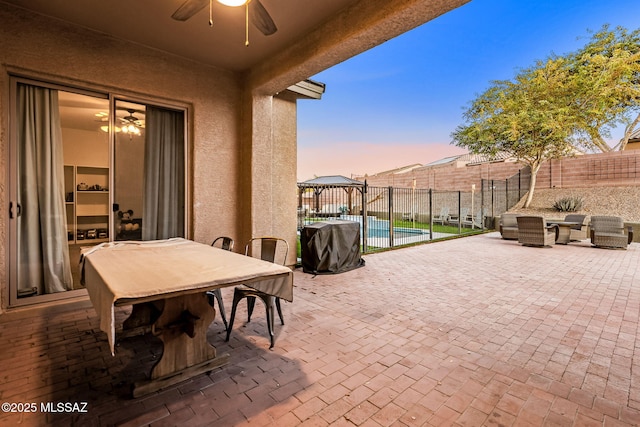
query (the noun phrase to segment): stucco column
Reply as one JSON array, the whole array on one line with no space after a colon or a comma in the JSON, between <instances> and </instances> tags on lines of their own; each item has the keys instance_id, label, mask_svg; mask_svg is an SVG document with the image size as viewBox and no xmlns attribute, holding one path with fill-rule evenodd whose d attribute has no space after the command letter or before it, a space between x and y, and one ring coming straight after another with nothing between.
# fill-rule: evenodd
<instances>
[{"instance_id":1,"label":"stucco column","mask_svg":"<svg viewBox=\"0 0 640 427\"><path fill-rule=\"evenodd\" d=\"M241 238L244 243L252 237L263 236L282 237L288 241L290 248L287 264L294 265L296 260L296 156L297 152L296 129L296 109L295 98L286 94L278 96L252 95L250 101L245 104L243 125L244 147L241 183L243 211L241 215Z\"/></svg>"}]
</instances>

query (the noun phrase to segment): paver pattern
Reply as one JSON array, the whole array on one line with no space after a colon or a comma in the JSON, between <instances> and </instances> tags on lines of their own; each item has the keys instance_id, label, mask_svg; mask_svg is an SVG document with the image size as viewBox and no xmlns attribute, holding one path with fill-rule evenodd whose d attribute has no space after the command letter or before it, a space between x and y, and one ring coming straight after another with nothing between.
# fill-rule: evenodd
<instances>
[{"instance_id":1,"label":"paver pattern","mask_svg":"<svg viewBox=\"0 0 640 427\"><path fill-rule=\"evenodd\" d=\"M640 425L640 245L633 243L627 251L591 248L587 241L549 248L528 248L489 234L367 255L365 267L343 274L314 276L296 271L294 303L282 303L286 326L276 325L276 347L270 352L262 306L258 304L251 323L244 325L244 302L229 343L225 343L222 323L216 318L207 337L220 353L230 353L229 365L140 399L129 398L129 383L144 379L162 349L151 335L121 339L112 357L94 311L88 304L70 311L0 316L0 397L2 402L87 402L87 413L0 413L0 425L159 426L632 426ZM230 309L232 291L222 290ZM119 323L127 316L127 309L118 309Z\"/></svg>"}]
</instances>

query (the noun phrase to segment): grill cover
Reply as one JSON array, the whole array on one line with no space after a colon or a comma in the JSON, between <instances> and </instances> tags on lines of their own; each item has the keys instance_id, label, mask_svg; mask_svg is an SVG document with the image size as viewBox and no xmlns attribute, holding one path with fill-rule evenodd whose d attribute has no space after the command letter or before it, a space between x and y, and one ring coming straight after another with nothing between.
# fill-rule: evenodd
<instances>
[{"instance_id":1,"label":"grill cover","mask_svg":"<svg viewBox=\"0 0 640 427\"><path fill-rule=\"evenodd\" d=\"M303 272L317 274L335 274L349 271L364 265L364 260L361 259L360 246L360 225L357 221L333 220L325 222L317 222L303 227L301 234L301 253Z\"/></svg>"}]
</instances>

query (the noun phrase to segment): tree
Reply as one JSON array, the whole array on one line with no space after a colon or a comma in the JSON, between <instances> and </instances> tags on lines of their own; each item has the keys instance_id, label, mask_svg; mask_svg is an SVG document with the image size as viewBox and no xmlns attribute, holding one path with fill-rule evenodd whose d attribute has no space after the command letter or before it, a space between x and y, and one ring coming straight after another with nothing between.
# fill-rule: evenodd
<instances>
[{"instance_id":1,"label":"tree","mask_svg":"<svg viewBox=\"0 0 640 427\"><path fill-rule=\"evenodd\" d=\"M625 125L625 134L616 148L624 149L633 131L640 123L640 29L630 33L621 26L612 31L605 25L600 31L596 32L584 47L562 59L567 69L565 88L568 92L570 102L569 106L574 110L576 120L573 125L575 144L590 149L594 148L603 152L612 150L604 139L610 137L610 129L620 125Z\"/></svg>"},{"instance_id":2,"label":"tree","mask_svg":"<svg viewBox=\"0 0 640 427\"><path fill-rule=\"evenodd\" d=\"M624 149L633 131L640 123L640 29L630 33L620 27L612 31L605 25L583 48L565 56L553 56L521 71L511 81L498 81L472 102L470 107L464 114L465 124L458 126L452 134L453 142L475 153L494 155L501 151L509 153L531 168L530 190L524 206L528 207L532 200L538 170L544 161L565 156L581 148L611 151L606 141L614 127L625 124L625 134L617 148Z\"/></svg>"},{"instance_id":3,"label":"tree","mask_svg":"<svg viewBox=\"0 0 640 427\"><path fill-rule=\"evenodd\" d=\"M563 59L550 59L544 62L538 61L534 67L521 71L513 81L497 81L486 91L473 101L471 106L464 114L466 124L458 126L452 134L455 145L469 149L472 152L491 156L501 152L507 152L531 168L530 189L524 206L529 207L533 196L538 171L544 161L565 156L573 152L571 137L576 119L573 109L568 106L566 85L568 69Z\"/></svg>"}]
</instances>

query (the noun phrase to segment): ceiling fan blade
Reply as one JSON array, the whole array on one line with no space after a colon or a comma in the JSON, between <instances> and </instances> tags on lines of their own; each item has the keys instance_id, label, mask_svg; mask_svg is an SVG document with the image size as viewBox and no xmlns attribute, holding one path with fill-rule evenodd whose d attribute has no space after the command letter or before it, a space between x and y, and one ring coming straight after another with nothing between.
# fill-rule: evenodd
<instances>
[{"instance_id":1,"label":"ceiling fan blade","mask_svg":"<svg viewBox=\"0 0 640 427\"><path fill-rule=\"evenodd\" d=\"M277 28L273 20L267 11L259 0L253 0L248 4L251 9L252 22L255 27L266 36L270 35L276 32Z\"/></svg>"},{"instance_id":2,"label":"ceiling fan blade","mask_svg":"<svg viewBox=\"0 0 640 427\"><path fill-rule=\"evenodd\" d=\"M209 0L187 0L173 13L172 18L179 21L185 21L189 19L209 4Z\"/></svg>"}]
</instances>

